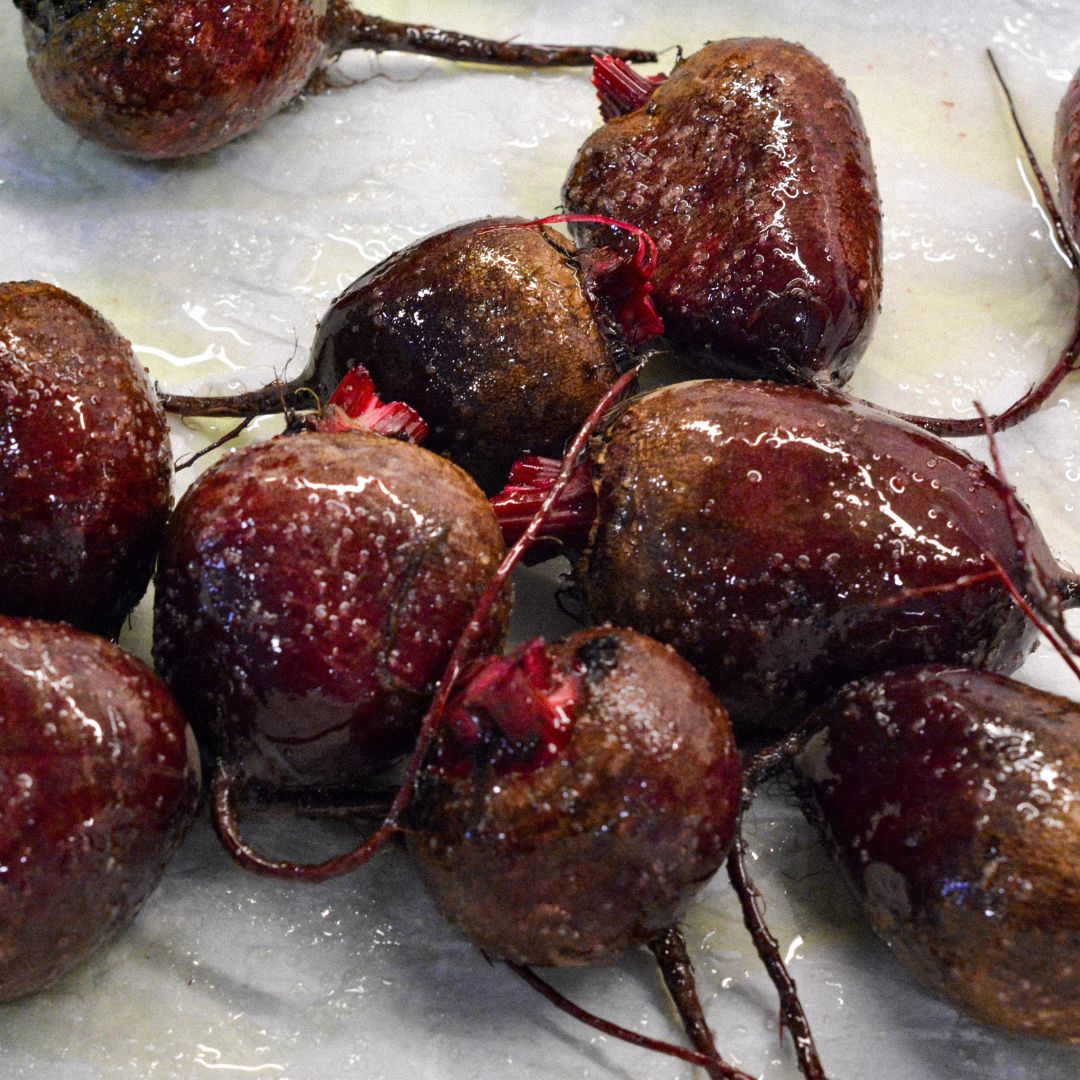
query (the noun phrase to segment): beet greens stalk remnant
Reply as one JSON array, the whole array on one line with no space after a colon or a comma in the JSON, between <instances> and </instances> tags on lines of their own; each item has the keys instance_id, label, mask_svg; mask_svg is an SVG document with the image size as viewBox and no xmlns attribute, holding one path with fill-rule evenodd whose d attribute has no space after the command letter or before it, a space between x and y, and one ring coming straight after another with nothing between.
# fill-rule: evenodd
<instances>
[{"instance_id":1,"label":"beet greens stalk remnant","mask_svg":"<svg viewBox=\"0 0 1080 1080\"><path fill-rule=\"evenodd\" d=\"M360 12L344 0L193 0L14 0L24 17L24 34L31 73L44 100L57 115L84 136L116 152L147 159L177 158L212 150L256 128L302 92L340 53L354 48L412 53L474 63L539 67L589 64L597 51L645 62L655 60L655 52L588 46L535 45L487 39L419 24L401 23Z\"/></svg>"}]
</instances>

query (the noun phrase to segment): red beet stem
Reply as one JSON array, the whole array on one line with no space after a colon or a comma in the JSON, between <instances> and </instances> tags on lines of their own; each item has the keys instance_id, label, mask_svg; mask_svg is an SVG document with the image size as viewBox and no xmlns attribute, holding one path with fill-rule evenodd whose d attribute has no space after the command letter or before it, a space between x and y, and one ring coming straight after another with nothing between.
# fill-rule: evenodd
<instances>
[{"instance_id":1,"label":"red beet stem","mask_svg":"<svg viewBox=\"0 0 1080 1080\"><path fill-rule=\"evenodd\" d=\"M740 902L745 925L779 995L781 1004L780 1022L792 1035L800 1070L807 1080L827 1080L794 982L780 954L778 943L766 924L760 908L761 895L749 876L745 863L746 845L740 824L735 840L726 862L730 881Z\"/></svg>"},{"instance_id":2,"label":"red beet stem","mask_svg":"<svg viewBox=\"0 0 1080 1080\"><path fill-rule=\"evenodd\" d=\"M601 46L538 45L487 39L421 24L409 24L366 14L355 9L345 0L330 0L323 33L328 52L334 54L353 48L362 48L377 52L392 51L437 57L454 61L484 64L539 67L560 66L585 66L591 64L596 53L603 52L637 62L656 61L656 52L649 50L608 48Z\"/></svg>"},{"instance_id":3,"label":"red beet stem","mask_svg":"<svg viewBox=\"0 0 1080 1080\"><path fill-rule=\"evenodd\" d=\"M721 1061L696 1050L690 1050L642 1035L599 1017L572 1002L527 966L508 961L508 967L534 989L562 1011L604 1034L643 1048L674 1057L707 1070L712 1077L722 1080L753 1080L749 1075Z\"/></svg>"},{"instance_id":4,"label":"red beet stem","mask_svg":"<svg viewBox=\"0 0 1080 1080\"><path fill-rule=\"evenodd\" d=\"M612 247L592 247L579 250L577 256L585 278L618 322L628 343L636 347L664 333L663 323L651 296L654 287L652 280L658 260L656 244L649 233L634 224L602 216L562 213L508 227L533 228L566 223L594 224L627 233L636 239L636 249L631 255Z\"/></svg>"},{"instance_id":5,"label":"red beet stem","mask_svg":"<svg viewBox=\"0 0 1080 1080\"><path fill-rule=\"evenodd\" d=\"M647 103L658 85L666 79L666 75L660 74L650 77L645 77L634 71L624 59L609 54L593 56L592 82L598 92L602 118L606 122L639 109Z\"/></svg>"},{"instance_id":6,"label":"red beet stem","mask_svg":"<svg viewBox=\"0 0 1080 1080\"><path fill-rule=\"evenodd\" d=\"M508 545L516 542L530 525L559 477L562 462L528 453L519 459L512 468L506 486L490 501ZM548 514L538 540L559 540L577 549L584 548L597 514L597 503L588 460L583 460L576 465L567 483Z\"/></svg>"},{"instance_id":7,"label":"red beet stem","mask_svg":"<svg viewBox=\"0 0 1080 1080\"><path fill-rule=\"evenodd\" d=\"M1080 298L1072 333L1053 368L1025 394L1001 413L988 417L982 415L968 419L926 417L889 410L884 411L942 437L971 437L1003 431L1023 421L1041 408L1067 376L1080 367ZM1051 223L1060 248L1067 258L1075 276L1080 280L1080 255L1069 233L1050 188L1019 118L1012 94L991 51L986 50L995 75L1004 94L1014 127L1021 141L1030 168L1038 186L1043 207Z\"/></svg>"},{"instance_id":8,"label":"red beet stem","mask_svg":"<svg viewBox=\"0 0 1080 1080\"><path fill-rule=\"evenodd\" d=\"M450 700L468 659L485 629L491 611L505 589L512 571L541 534L548 516L571 479L579 458L609 409L622 396L651 359L646 354L614 382L598 402L578 432L565 455L559 475L533 519L504 558L475 607L452 652L408 760L400 788L382 825L356 849L318 864L298 864L291 861L270 859L254 850L241 836L236 811L239 781L236 769L220 761L217 765L211 787L211 809L213 822L224 847L241 866L265 876L316 883L346 874L366 864L397 831L401 817L409 806L418 774L442 724Z\"/></svg>"},{"instance_id":9,"label":"red beet stem","mask_svg":"<svg viewBox=\"0 0 1080 1080\"><path fill-rule=\"evenodd\" d=\"M355 364L345 375L327 402L324 414L312 426L319 432L366 431L419 443L428 435L429 427L419 414L404 402L383 403L379 397L370 374L362 364Z\"/></svg>"}]
</instances>

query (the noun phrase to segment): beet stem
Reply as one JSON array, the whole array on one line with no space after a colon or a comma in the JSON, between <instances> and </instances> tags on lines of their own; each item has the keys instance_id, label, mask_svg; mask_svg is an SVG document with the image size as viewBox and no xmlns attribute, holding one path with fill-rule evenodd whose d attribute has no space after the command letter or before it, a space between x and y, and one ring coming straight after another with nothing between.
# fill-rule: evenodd
<instances>
[{"instance_id":1,"label":"beet stem","mask_svg":"<svg viewBox=\"0 0 1080 1080\"><path fill-rule=\"evenodd\" d=\"M234 860L251 871L265 876L316 883L349 873L367 863L397 830L399 822L410 802L417 775L441 725L449 701L470 654L483 633L490 612L502 594L513 570L541 533L546 520L575 471L576 462L610 407L618 400L651 359L647 353L613 383L593 409L568 448L558 477L531 523L504 558L474 608L444 670L406 766L403 779L383 824L358 848L318 864L303 864L267 858L254 850L241 836L235 805L236 769L219 761L211 783L211 815L221 841Z\"/></svg>"},{"instance_id":2,"label":"beet stem","mask_svg":"<svg viewBox=\"0 0 1080 1080\"><path fill-rule=\"evenodd\" d=\"M377 52L390 51L431 56L461 62L484 64L539 67L591 65L595 54L605 53L634 62L653 62L658 56L651 50L622 49L591 45L577 46L527 44L487 39L421 24L404 23L366 14L353 8L346 0L331 0L325 23L324 37L329 53L337 54L348 49L361 48Z\"/></svg>"},{"instance_id":3,"label":"beet stem","mask_svg":"<svg viewBox=\"0 0 1080 1080\"><path fill-rule=\"evenodd\" d=\"M1001 432L1023 421L1040 409L1066 377L1080 367L1080 296L1076 318L1072 333L1053 368L1025 394L1002 412L989 418L989 433ZM1038 186L1043 206L1058 242L1075 276L1080 282L1080 253L1070 235L1051 190L1020 120L1013 97L992 52L988 49L987 54L997 80L1005 96L1013 124L1023 146L1029 166ZM957 438L984 435L988 433L984 416L966 419L926 417L885 409L890 414L940 436Z\"/></svg>"},{"instance_id":4,"label":"beet stem","mask_svg":"<svg viewBox=\"0 0 1080 1080\"><path fill-rule=\"evenodd\" d=\"M666 76L660 75L648 78L633 70L625 61L608 54L594 57L592 82L598 93L602 118L605 122L630 113L644 106Z\"/></svg>"},{"instance_id":5,"label":"beet stem","mask_svg":"<svg viewBox=\"0 0 1080 1080\"><path fill-rule=\"evenodd\" d=\"M781 957L777 941L769 929L760 910L761 894L750 878L745 865L746 844L741 823L726 863L729 879L739 899L746 927L752 937L759 956L766 968L778 992L781 1004L780 1022L792 1035L800 1070L807 1080L827 1080L794 982Z\"/></svg>"},{"instance_id":6,"label":"beet stem","mask_svg":"<svg viewBox=\"0 0 1080 1080\"><path fill-rule=\"evenodd\" d=\"M554 1005L575 1019L605 1034L636 1046L674 1057L707 1070L711 1076L731 1080L753 1080L749 1075L697 1050L691 1050L645 1036L599 1017L572 1002L527 966L507 961L507 967Z\"/></svg>"},{"instance_id":7,"label":"beet stem","mask_svg":"<svg viewBox=\"0 0 1080 1080\"><path fill-rule=\"evenodd\" d=\"M714 1063L705 1069L714 1080L725 1080L738 1072L725 1064L720 1056L700 1002L693 969L682 933L673 926L649 943L649 947L655 957L666 987L694 1047Z\"/></svg>"}]
</instances>

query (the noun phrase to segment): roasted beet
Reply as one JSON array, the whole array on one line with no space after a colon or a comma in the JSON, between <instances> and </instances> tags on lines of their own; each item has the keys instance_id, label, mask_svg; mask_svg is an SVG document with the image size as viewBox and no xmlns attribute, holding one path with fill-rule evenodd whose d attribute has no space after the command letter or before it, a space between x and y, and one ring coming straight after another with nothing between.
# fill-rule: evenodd
<instances>
[{"instance_id":1,"label":"roasted beet","mask_svg":"<svg viewBox=\"0 0 1080 1080\"><path fill-rule=\"evenodd\" d=\"M170 856L192 820L198 791L198 756L185 721L163 685L145 667L105 640L72 628L31 619L0 618L0 1003L51 985L131 919L157 883Z\"/></svg>"},{"instance_id":2,"label":"roasted beet","mask_svg":"<svg viewBox=\"0 0 1080 1080\"><path fill-rule=\"evenodd\" d=\"M75 297L49 284L25 282L0 284L0 613L65 621L112 638L147 587L171 502L171 457L166 419L130 346L105 319Z\"/></svg>"},{"instance_id":3,"label":"roasted beet","mask_svg":"<svg viewBox=\"0 0 1080 1080\"><path fill-rule=\"evenodd\" d=\"M721 865L735 834L740 794L740 764L726 715L701 678L671 650L637 634L607 627L580 632L559 646L533 642L509 660L494 659L473 673L452 704L432 758L419 778L406 829L408 847L442 913L487 952L522 964L573 965L609 961L633 946L648 943L677 922L696 891Z\"/></svg>"},{"instance_id":4,"label":"roasted beet","mask_svg":"<svg viewBox=\"0 0 1080 1080\"><path fill-rule=\"evenodd\" d=\"M86 0L14 0L24 15L24 34L32 76L47 105L78 132L112 150L148 159L180 157L211 150L256 128L298 95L320 68L346 49L395 50L481 63L544 65L589 63L597 47L536 46L483 40L431 27L398 23L359 12L345 0ZM627 58L655 59L655 53L614 50Z\"/></svg>"},{"instance_id":5,"label":"roasted beet","mask_svg":"<svg viewBox=\"0 0 1080 1080\"><path fill-rule=\"evenodd\" d=\"M991 673L935 667L902 670L866 679L844 689L816 718L824 725L795 760L813 809L876 929L925 985L977 1019L1022 1033L1080 1042L1080 706Z\"/></svg>"},{"instance_id":6,"label":"roasted beet","mask_svg":"<svg viewBox=\"0 0 1080 1080\"><path fill-rule=\"evenodd\" d=\"M303 433L240 450L205 472L181 500L172 519L158 569L153 652L161 674L179 700L211 758L233 762L244 780L264 792L349 787L391 763L410 747L436 679L504 550L497 525L476 486L457 467L415 446L376 435ZM497 607L479 649L498 648L505 632L508 597Z\"/></svg>"},{"instance_id":7,"label":"roasted beet","mask_svg":"<svg viewBox=\"0 0 1080 1080\"><path fill-rule=\"evenodd\" d=\"M1023 562L1010 519L1010 490L985 467L935 436L832 393L773 383L712 380L666 387L628 401L592 443L588 465L596 495L590 509L579 485L577 515L568 514L567 527L596 521L577 575L593 618L633 627L672 645L707 677L737 723L762 730L790 728L811 708L854 677L904 663L944 661L1008 672L1016 668L1033 645L1034 632L1012 602L990 559L1012 574ZM1062 576L1036 527L1018 506L1029 530L1029 554L1050 581ZM499 516L509 527L536 496L527 489L499 496Z\"/></svg>"},{"instance_id":8,"label":"roasted beet","mask_svg":"<svg viewBox=\"0 0 1080 1080\"><path fill-rule=\"evenodd\" d=\"M801 46L774 39L736 39L709 44L676 67L668 79L646 80L621 63L603 62L596 75L607 122L583 144L564 187L564 205L573 212L619 218L652 234L659 250L655 298L669 339L707 373L841 384L848 379L868 340L881 291L881 224L878 193L867 140L854 98L825 64ZM579 233L596 237L595 227L579 225Z\"/></svg>"},{"instance_id":9,"label":"roasted beet","mask_svg":"<svg viewBox=\"0 0 1080 1080\"><path fill-rule=\"evenodd\" d=\"M525 450L559 455L600 397L628 365L629 349L661 331L649 297L652 260L576 250L561 234L541 223L511 218L489 218L458 225L426 237L370 270L335 300L318 329L308 373L286 385L275 384L230 398L165 396L166 409L181 414L245 415L312 401L309 391L325 402L348 372L362 363L382 397L406 401L432 427L424 445L448 455L491 491L503 484L513 460Z\"/></svg>"}]
</instances>

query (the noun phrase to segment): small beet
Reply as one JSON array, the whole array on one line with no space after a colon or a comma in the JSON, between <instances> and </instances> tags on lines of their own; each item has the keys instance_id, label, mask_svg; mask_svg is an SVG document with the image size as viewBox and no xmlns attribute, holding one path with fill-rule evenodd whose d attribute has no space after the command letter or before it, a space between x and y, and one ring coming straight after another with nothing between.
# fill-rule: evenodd
<instances>
[{"instance_id":1,"label":"small beet","mask_svg":"<svg viewBox=\"0 0 1080 1080\"><path fill-rule=\"evenodd\" d=\"M902 670L870 678L847 687L815 717L823 725L796 758L796 768L812 809L877 930L927 987L976 1019L1017 1032L1073 1042L1080 1039L1080 706L991 673L935 667Z\"/></svg>"},{"instance_id":2,"label":"small beet","mask_svg":"<svg viewBox=\"0 0 1080 1080\"><path fill-rule=\"evenodd\" d=\"M701 678L671 650L635 633L605 627L580 632L558 646L532 642L507 661L497 657L474 671L449 709L443 731L418 782L405 831L408 847L442 913L486 952L523 964L576 965L610 961L631 947L649 943L675 924L698 889L720 867L735 836L741 788L740 763L726 714Z\"/></svg>"},{"instance_id":3,"label":"small beet","mask_svg":"<svg viewBox=\"0 0 1080 1080\"><path fill-rule=\"evenodd\" d=\"M570 539L592 529L576 573L593 619L626 625L672 645L706 676L737 724L760 731L789 729L846 682L872 671L909 663L943 661L1010 672L1033 647L1035 631L1011 601L991 559L1012 575L1020 572L1028 555L1051 582L1063 576L1032 520L1016 503L1029 537L1029 551L1021 550L1014 535L1012 491L984 466L944 441L840 395L775 383L714 380L665 387L625 402L592 443L586 468L596 495L589 507L581 484L573 488L578 513L568 513L558 533ZM509 540L536 493L510 489L495 501Z\"/></svg>"},{"instance_id":4,"label":"small beet","mask_svg":"<svg viewBox=\"0 0 1080 1080\"><path fill-rule=\"evenodd\" d=\"M234 453L205 472L180 500L172 519L158 568L153 651L158 668L190 719L210 759L234 763L244 781L264 794L353 787L409 750L439 674L504 550L498 527L479 489L456 466L409 443L358 432L331 434L308 432L282 437ZM479 654L500 646L505 632L509 597L503 597L483 635Z\"/></svg>"},{"instance_id":5,"label":"small beet","mask_svg":"<svg viewBox=\"0 0 1080 1080\"><path fill-rule=\"evenodd\" d=\"M584 142L564 187L564 205L573 212L618 218L646 230L659 246L654 298L670 341L698 363L704 373L841 384L849 378L867 342L878 309L882 280L880 207L869 145L854 98L822 61L799 45L779 40L742 38L710 43L677 66L667 79L645 79L618 61L598 61L596 78L607 123ZM577 235L597 236L595 226L579 225Z\"/></svg>"},{"instance_id":6,"label":"small beet","mask_svg":"<svg viewBox=\"0 0 1080 1080\"><path fill-rule=\"evenodd\" d=\"M185 721L163 685L148 669L106 641L68 626L0 615L0 1003L47 988L132 919L155 886L195 814L199 776L197 750Z\"/></svg>"},{"instance_id":7,"label":"small beet","mask_svg":"<svg viewBox=\"0 0 1080 1080\"><path fill-rule=\"evenodd\" d=\"M431 426L424 445L453 459L491 492L504 483L511 464L525 450L556 456L630 360L630 350L661 331L649 297L652 262L576 249L547 224L512 218L488 218L440 230L390 257L357 280L334 301L318 328L308 372L286 386L277 384L229 398L164 397L167 410L182 414L241 415L276 410L316 398L326 402L349 371L362 363L380 396L405 401Z\"/></svg>"},{"instance_id":8,"label":"small beet","mask_svg":"<svg viewBox=\"0 0 1080 1080\"><path fill-rule=\"evenodd\" d=\"M43 282L0 283L0 613L64 621L108 637L116 637L124 619L146 590L171 503L171 457L166 418L130 346L105 319L71 294Z\"/></svg>"},{"instance_id":9,"label":"small beet","mask_svg":"<svg viewBox=\"0 0 1080 1080\"><path fill-rule=\"evenodd\" d=\"M59 117L83 135L114 151L148 159L176 158L212 150L260 126L302 91L317 72L345 49L395 50L481 63L536 65L588 64L598 47L535 46L495 41L365 15L342 0L80 0L14 0L21 11L30 70L43 99ZM656 57L652 52L614 50L616 54L647 61Z\"/></svg>"}]
</instances>

